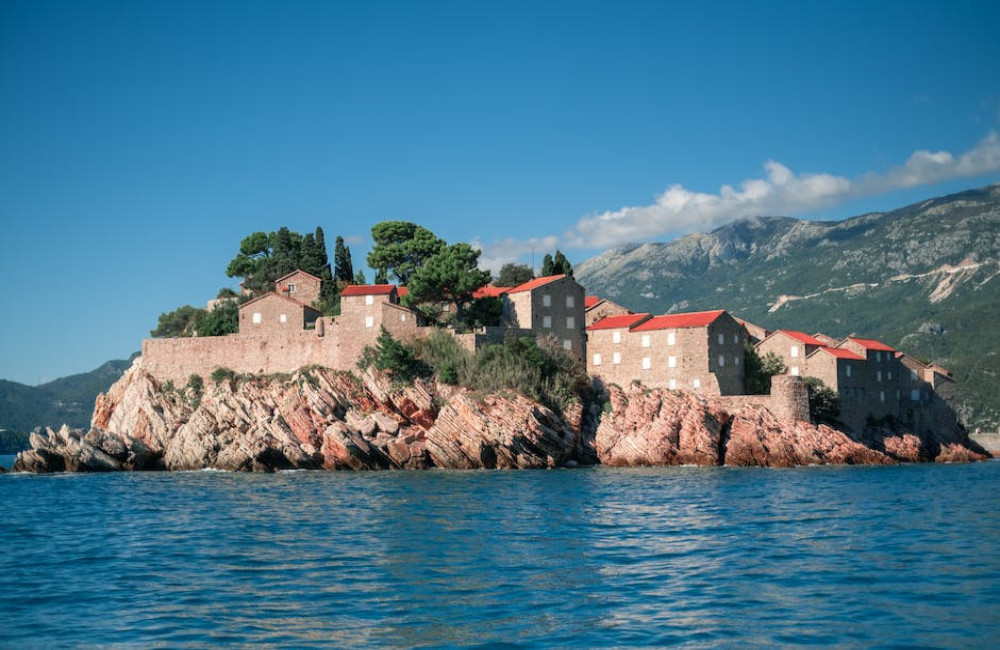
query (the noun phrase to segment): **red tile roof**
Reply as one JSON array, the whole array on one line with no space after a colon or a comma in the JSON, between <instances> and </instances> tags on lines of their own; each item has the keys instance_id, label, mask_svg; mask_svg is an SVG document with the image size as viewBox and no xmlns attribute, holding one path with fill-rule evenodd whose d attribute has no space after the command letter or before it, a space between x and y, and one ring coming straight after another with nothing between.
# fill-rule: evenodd
<instances>
[{"instance_id":1,"label":"red tile roof","mask_svg":"<svg viewBox=\"0 0 1000 650\"><path fill-rule=\"evenodd\" d=\"M525 291L529 291L544 285L566 277L565 273L560 275L547 276L531 280L508 290L508 293L517 293Z\"/></svg>"},{"instance_id":2,"label":"red tile roof","mask_svg":"<svg viewBox=\"0 0 1000 650\"><path fill-rule=\"evenodd\" d=\"M378 295L384 295L389 294L397 287L392 284L379 284L377 285L350 285L344 288L341 292L340 296L355 296Z\"/></svg>"},{"instance_id":3,"label":"red tile roof","mask_svg":"<svg viewBox=\"0 0 1000 650\"><path fill-rule=\"evenodd\" d=\"M408 288L404 286L400 287L397 287L397 294L399 298L402 298L408 295Z\"/></svg>"},{"instance_id":4,"label":"red tile roof","mask_svg":"<svg viewBox=\"0 0 1000 650\"><path fill-rule=\"evenodd\" d=\"M807 345L820 346L818 347L826 346L823 342L803 332L781 329L776 331Z\"/></svg>"},{"instance_id":5,"label":"red tile roof","mask_svg":"<svg viewBox=\"0 0 1000 650\"><path fill-rule=\"evenodd\" d=\"M639 322L650 318L650 314L646 313L640 314L627 314L608 316L601 319L586 328L589 331L598 330L625 328L630 328Z\"/></svg>"},{"instance_id":6,"label":"red tile roof","mask_svg":"<svg viewBox=\"0 0 1000 650\"><path fill-rule=\"evenodd\" d=\"M847 349L841 348L820 347L815 353L824 352L829 354L837 358L849 360L856 360L865 361L865 358Z\"/></svg>"},{"instance_id":7,"label":"red tile roof","mask_svg":"<svg viewBox=\"0 0 1000 650\"><path fill-rule=\"evenodd\" d=\"M487 285L475 291L472 296L475 299L487 297L499 297L511 290L509 287L499 287L491 285Z\"/></svg>"},{"instance_id":8,"label":"red tile roof","mask_svg":"<svg viewBox=\"0 0 1000 650\"><path fill-rule=\"evenodd\" d=\"M872 339L866 339L854 337L847 337L852 341L869 350L884 351L895 352L895 349L879 341Z\"/></svg>"},{"instance_id":9,"label":"red tile roof","mask_svg":"<svg viewBox=\"0 0 1000 650\"><path fill-rule=\"evenodd\" d=\"M602 300L597 296L585 296L584 305L585 309L589 309L597 305Z\"/></svg>"},{"instance_id":10,"label":"red tile roof","mask_svg":"<svg viewBox=\"0 0 1000 650\"><path fill-rule=\"evenodd\" d=\"M647 331L667 329L699 327L705 327L712 323L720 316L725 313L725 309L699 312L684 313L655 316L635 327L632 331Z\"/></svg>"}]
</instances>

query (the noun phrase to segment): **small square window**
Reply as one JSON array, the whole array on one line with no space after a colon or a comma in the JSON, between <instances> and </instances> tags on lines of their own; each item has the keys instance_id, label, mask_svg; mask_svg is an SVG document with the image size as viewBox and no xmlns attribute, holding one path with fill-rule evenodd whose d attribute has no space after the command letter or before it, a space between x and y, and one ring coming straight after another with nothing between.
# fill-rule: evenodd
<instances>
[{"instance_id":1,"label":"small square window","mask_svg":"<svg viewBox=\"0 0 1000 650\"><path fill-rule=\"evenodd\" d=\"M566 297L566 307L569 308L573 308L575 305L574 296L570 295Z\"/></svg>"},{"instance_id":2,"label":"small square window","mask_svg":"<svg viewBox=\"0 0 1000 650\"><path fill-rule=\"evenodd\" d=\"M693 378L692 384L693 388L698 389L702 388L701 387L701 382L699 378L695 378L694 380Z\"/></svg>"},{"instance_id":3,"label":"small square window","mask_svg":"<svg viewBox=\"0 0 1000 650\"><path fill-rule=\"evenodd\" d=\"M651 358L649 357L643 357L642 360L642 369L647 370L651 368Z\"/></svg>"},{"instance_id":4,"label":"small square window","mask_svg":"<svg viewBox=\"0 0 1000 650\"><path fill-rule=\"evenodd\" d=\"M255 324L260 324L262 321L262 314L259 312L254 312L252 315L252 323Z\"/></svg>"},{"instance_id":5,"label":"small square window","mask_svg":"<svg viewBox=\"0 0 1000 650\"><path fill-rule=\"evenodd\" d=\"M369 306L374 304L374 297L371 295L366 295L365 298L365 305L369 305Z\"/></svg>"},{"instance_id":6,"label":"small square window","mask_svg":"<svg viewBox=\"0 0 1000 650\"><path fill-rule=\"evenodd\" d=\"M669 389L674 390L676 390L677 384L676 380L675 379L671 379L670 381L669 379Z\"/></svg>"},{"instance_id":7,"label":"small square window","mask_svg":"<svg viewBox=\"0 0 1000 650\"><path fill-rule=\"evenodd\" d=\"M566 320L566 328L569 329L574 329L575 327L575 319L573 316L569 316Z\"/></svg>"},{"instance_id":8,"label":"small square window","mask_svg":"<svg viewBox=\"0 0 1000 650\"><path fill-rule=\"evenodd\" d=\"M596 366L600 366L602 362L602 355L596 352L593 356L593 361L592 365Z\"/></svg>"},{"instance_id":9,"label":"small square window","mask_svg":"<svg viewBox=\"0 0 1000 650\"><path fill-rule=\"evenodd\" d=\"M718 344L723 346L725 342L725 338L724 334L720 333L719 335L718 333Z\"/></svg>"},{"instance_id":10,"label":"small square window","mask_svg":"<svg viewBox=\"0 0 1000 650\"><path fill-rule=\"evenodd\" d=\"M790 349L790 357L792 358L796 358L798 357L798 353L799 351L797 346L792 346Z\"/></svg>"},{"instance_id":11,"label":"small square window","mask_svg":"<svg viewBox=\"0 0 1000 650\"><path fill-rule=\"evenodd\" d=\"M641 341L642 347L646 347L646 348L650 347L650 336L647 334L643 334L642 337Z\"/></svg>"},{"instance_id":12,"label":"small square window","mask_svg":"<svg viewBox=\"0 0 1000 650\"><path fill-rule=\"evenodd\" d=\"M846 377L850 378L852 375L852 368L849 364L848 366L847 364L845 374L846 372Z\"/></svg>"},{"instance_id":13,"label":"small square window","mask_svg":"<svg viewBox=\"0 0 1000 650\"><path fill-rule=\"evenodd\" d=\"M367 316L365 320L365 324L366 328L372 328L374 325L374 317L372 316Z\"/></svg>"},{"instance_id":14,"label":"small square window","mask_svg":"<svg viewBox=\"0 0 1000 650\"><path fill-rule=\"evenodd\" d=\"M671 345L675 345L676 341L676 337L675 332L668 332L667 339L667 344L673 346Z\"/></svg>"},{"instance_id":15,"label":"small square window","mask_svg":"<svg viewBox=\"0 0 1000 650\"><path fill-rule=\"evenodd\" d=\"M718 364L720 367L724 367L725 363L725 359L723 355L719 355L718 358Z\"/></svg>"},{"instance_id":16,"label":"small square window","mask_svg":"<svg viewBox=\"0 0 1000 650\"><path fill-rule=\"evenodd\" d=\"M882 381L882 372L880 369L878 372L877 370L876 377L877 381L880 382Z\"/></svg>"},{"instance_id":17,"label":"small square window","mask_svg":"<svg viewBox=\"0 0 1000 650\"><path fill-rule=\"evenodd\" d=\"M621 334L619 331L615 331L614 333L613 331L612 337L613 343L617 344L621 342Z\"/></svg>"},{"instance_id":18,"label":"small square window","mask_svg":"<svg viewBox=\"0 0 1000 650\"><path fill-rule=\"evenodd\" d=\"M280 314L279 318L279 322L283 324L287 322L287 315L285 314Z\"/></svg>"},{"instance_id":19,"label":"small square window","mask_svg":"<svg viewBox=\"0 0 1000 650\"><path fill-rule=\"evenodd\" d=\"M621 363L621 355L619 352L615 352L614 354L613 352L613 363L617 365Z\"/></svg>"},{"instance_id":20,"label":"small square window","mask_svg":"<svg viewBox=\"0 0 1000 650\"><path fill-rule=\"evenodd\" d=\"M550 329L552 326L552 321L551 316L544 316L543 319L542 324L543 328Z\"/></svg>"},{"instance_id":21,"label":"small square window","mask_svg":"<svg viewBox=\"0 0 1000 650\"><path fill-rule=\"evenodd\" d=\"M671 356L669 357L668 358L668 368L676 368L677 364L677 360L675 356Z\"/></svg>"},{"instance_id":22,"label":"small square window","mask_svg":"<svg viewBox=\"0 0 1000 650\"><path fill-rule=\"evenodd\" d=\"M792 366L790 369L790 374L793 376L799 376L799 368L796 366Z\"/></svg>"},{"instance_id":23,"label":"small square window","mask_svg":"<svg viewBox=\"0 0 1000 650\"><path fill-rule=\"evenodd\" d=\"M735 366L739 366L740 364L740 359L737 355L737 357L734 357L734 364Z\"/></svg>"},{"instance_id":24,"label":"small square window","mask_svg":"<svg viewBox=\"0 0 1000 650\"><path fill-rule=\"evenodd\" d=\"M542 299L542 303L544 307L550 307L551 305L551 295L549 294L543 294Z\"/></svg>"},{"instance_id":25,"label":"small square window","mask_svg":"<svg viewBox=\"0 0 1000 650\"><path fill-rule=\"evenodd\" d=\"M564 339L563 342L563 346L564 350L568 351L572 350L572 341L569 339Z\"/></svg>"},{"instance_id":26,"label":"small square window","mask_svg":"<svg viewBox=\"0 0 1000 650\"><path fill-rule=\"evenodd\" d=\"M288 285L288 292L293 294L296 290L296 286L293 282Z\"/></svg>"}]
</instances>

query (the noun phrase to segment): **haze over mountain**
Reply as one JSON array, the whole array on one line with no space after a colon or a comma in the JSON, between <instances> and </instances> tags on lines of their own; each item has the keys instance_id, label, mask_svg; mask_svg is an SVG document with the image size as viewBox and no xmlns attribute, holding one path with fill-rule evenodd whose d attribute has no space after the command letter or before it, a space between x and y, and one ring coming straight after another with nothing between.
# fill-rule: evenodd
<instances>
[{"instance_id":1,"label":"haze over mountain","mask_svg":"<svg viewBox=\"0 0 1000 650\"><path fill-rule=\"evenodd\" d=\"M855 334L871 336L922 359L936 361L955 373L954 405L968 427L995 430L1000 419L1000 326L1000 184L925 201L890 212L863 215L836 222L809 221L783 217L757 217L740 220L705 234L690 235L671 242L631 245L612 249L577 266L575 275L589 293L608 298L633 310L660 313L720 308L770 329L781 327L840 337Z\"/></svg>"}]
</instances>

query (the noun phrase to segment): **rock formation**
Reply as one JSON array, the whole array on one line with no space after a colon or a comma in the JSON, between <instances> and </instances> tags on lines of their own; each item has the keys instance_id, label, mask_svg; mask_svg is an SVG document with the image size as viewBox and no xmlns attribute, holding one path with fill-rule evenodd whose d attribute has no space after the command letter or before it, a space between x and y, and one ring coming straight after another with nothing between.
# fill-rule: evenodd
<instances>
[{"instance_id":1,"label":"rock formation","mask_svg":"<svg viewBox=\"0 0 1000 650\"><path fill-rule=\"evenodd\" d=\"M596 463L620 466L689 464L705 465L778 466L836 463L884 464L905 461L969 461L987 457L972 448L963 432L904 433L869 431L855 437L825 426L780 421L760 405L727 410L721 401L675 391L609 387L604 408L572 406L560 414L523 396L505 393L478 395L464 389L420 380L410 387L397 388L384 376L365 371L360 377L315 367L275 377L229 377L205 386L204 393L162 385L137 364L97 400L89 432L66 428L31 434L31 449L17 455L15 472L217 469L239 471L273 471L283 469L369 470L442 468L465 469L545 468Z\"/></svg>"}]
</instances>

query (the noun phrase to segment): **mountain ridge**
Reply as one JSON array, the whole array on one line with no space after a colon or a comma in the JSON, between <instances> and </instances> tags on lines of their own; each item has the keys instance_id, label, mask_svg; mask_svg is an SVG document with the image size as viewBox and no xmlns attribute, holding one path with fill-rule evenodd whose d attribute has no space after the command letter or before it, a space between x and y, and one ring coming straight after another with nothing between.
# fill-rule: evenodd
<instances>
[{"instance_id":1,"label":"mountain ridge","mask_svg":"<svg viewBox=\"0 0 1000 650\"><path fill-rule=\"evenodd\" d=\"M853 334L871 336L924 359L935 360L956 373L955 394L948 396L969 427L995 429L1000 421L1000 380L991 368L1000 366L1000 331L990 326L1000 311L1000 183L927 200L890 211L863 214L839 221L814 221L783 217L752 217L737 220L707 233L689 235L670 242L621 246L576 265L576 276L590 294L601 295L635 311L661 313L720 308L771 329L781 327L842 337Z\"/></svg>"}]
</instances>

